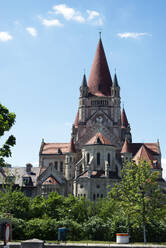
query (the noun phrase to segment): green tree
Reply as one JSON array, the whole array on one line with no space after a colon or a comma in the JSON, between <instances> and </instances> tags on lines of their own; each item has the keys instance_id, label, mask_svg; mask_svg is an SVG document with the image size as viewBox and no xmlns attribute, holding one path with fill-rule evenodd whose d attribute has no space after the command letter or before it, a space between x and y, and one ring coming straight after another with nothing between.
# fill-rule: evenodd
<instances>
[{"instance_id":1,"label":"green tree","mask_svg":"<svg viewBox=\"0 0 166 248\"><path fill-rule=\"evenodd\" d=\"M12 190L7 190L9 191L1 192L0 193L0 213L3 214L7 214L13 216L14 218L27 219L29 218L29 207L30 199L24 195L21 191L17 190L14 190L12 193Z\"/></svg>"},{"instance_id":2,"label":"green tree","mask_svg":"<svg viewBox=\"0 0 166 248\"><path fill-rule=\"evenodd\" d=\"M44 215L46 211L46 198L45 198L41 196L37 195L37 196L31 199L30 200L30 217L33 218L42 218Z\"/></svg>"},{"instance_id":3,"label":"green tree","mask_svg":"<svg viewBox=\"0 0 166 248\"><path fill-rule=\"evenodd\" d=\"M123 167L121 174L122 178L120 182L113 187L109 194L110 197L117 200L121 209L123 213L126 217L127 223L129 230L131 229L131 218L134 218L135 222L142 223L143 227L144 241L146 244L146 224L151 222L153 219L161 217L162 212L161 210L164 205L165 201L165 197L160 188L158 181L159 174L151 168L150 164L145 161L141 161L137 164L133 162L127 162Z\"/></svg>"},{"instance_id":4,"label":"green tree","mask_svg":"<svg viewBox=\"0 0 166 248\"><path fill-rule=\"evenodd\" d=\"M6 131L9 131L11 127L12 127L15 122L16 115L14 113L10 112L9 111L6 107L1 104L0 105L0 137L2 137ZM6 165L5 162L4 158L6 157L10 157L11 155L11 147L15 145L16 141L15 137L12 135L10 135L0 149L0 167L4 167Z\"/></svg>"}]
</instances>

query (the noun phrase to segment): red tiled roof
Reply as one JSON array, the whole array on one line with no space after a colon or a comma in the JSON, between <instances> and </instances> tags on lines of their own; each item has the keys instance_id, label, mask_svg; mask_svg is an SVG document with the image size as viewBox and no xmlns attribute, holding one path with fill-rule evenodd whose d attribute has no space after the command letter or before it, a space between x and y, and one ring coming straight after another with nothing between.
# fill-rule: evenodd
<instances>
[{"instance_id":1,"label":"red tiled roof","mask_svg":"<svg viewBox=\"0 0 166 248\"><path fill-rule=\"evenodd\" d=\"M143 144L146 148L147 148L149 149L153 156L154 155L158 155L160 152L158 147L158 143L129 143L129 149L130 151L133 155L134 156L138 151Z\"/></svg>"},{"instance_id":2,"label":"red tiled roof","mask_svg":"<svg viewBox=\"0 0 166 248\"><path fill-rule=\"evenodd\" d=\"M124 108L123 109L121 115L121 127L123 128L127 128L129 125L126 114Z\"/></svg>"},{"instance_id":3,"label":"red tiled roof","mask_svg":"<svg viewBox=\"0 0 166 248\"><path fill-rule=\"evenodd\" d=\"M70 143L44 143L41 153L42 154L58 154L58 149L60 149L62 153L63 154L69 152Z\"/></svg>"},{"instance_id":4,"label":"red tiled roof","mask_svg":"<svg viewBox=\"0 0 166 248\"><path fill-rule=\"evenodd\" d=\"M42 184L46 185L51 184L49 185L53 184L56 185L54 184L59 184L59 182L52 176L48 177Z\"/></svg>"},{"instance_id":5,"label":"red tiled roof","mask_svg":"<svg viewBox=\"0 0 166 248\"><path fill-rule=\"evenodd\" d=\"M102 144L111 145L111 142L104 136L99 132L89 140L86 144L86 145L97 144Z\"/></svg>"},{"instance_id":6,"label":"red tiled roof","mask_svg":"<svg viewBox=\"0 0 166 248\"><path fill-rule=\"evenodd\" d=\"M78 127L79 115L79 111L77 111L76 117L74 123L74 127L77 128Z\"/></svg>"},{"instance_id":7,"label":"red tiled roof","mask_svg":"<svg viewBox=\"0 0 166 248\"><path fill-rule=\"evenodd\" d=\"M152 163L154 160L154 159L152 155L144 145L143 144L133 158L134 161L145 160Z\"/></svg>"},{"instance_id":8,"label":"red tiled roof","mask_svg":"<svg viewBox=\"0 0 166 248\"><path fill-rule=\"evenodd\" d=\"M104 50L101 39L100 39L98 43L98 44L95 55L91 70L89 78L88 83L89 92L93 94L94 95L101 96L106 95L104 96L109 96L111 95L111 91L112 81L111 76L107 62Z\"/></svg>"},{"instance_id":9,"label":"red tiled roof","mask_svg":"<svg viewBox=\"0 0 166 248\"><path fill-rule=\"evenodd\" d=\"M131 152L134 157L136 154L142 146L146 146L145 147L151 155L158 155L160 153L158 145L158 143L129 143L125 140L127 142L124 142L121 152L121 153L126 152Z\"/></svg>"},{"instance_id":10,"label":"red tiled roof","mask_svg":"<svg viewBox=\"0 0 166 248\"><path fill-rule=\"evenodd\" d=\"M128 142L126 138L125 140L121 151L121 153L129 153L130 151L130 147Z\"/></svg>"}]
</instances>

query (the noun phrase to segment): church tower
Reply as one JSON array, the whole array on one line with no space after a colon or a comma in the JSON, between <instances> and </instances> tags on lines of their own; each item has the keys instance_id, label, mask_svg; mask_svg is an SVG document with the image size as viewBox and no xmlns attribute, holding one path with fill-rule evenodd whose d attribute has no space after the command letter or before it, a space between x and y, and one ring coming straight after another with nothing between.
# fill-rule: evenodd
<instances>
[{"instance_id":1,"label":"church tower","mask_svg":"<svg viewBox=\"0 0 166 248\"><path fill-rule=\"evenodd\" d=\"M121 122L120 99L120 86L119 88L116 72L113 81L110 73L101 38L100 37L97 47L94 59L92 65L90 75L87 83L85 73L83 76L83 80L80 89L79 107L75 122L73 126L73 130L72 135L77 149L79 149L84 145L95 135L99 132L103 135L109 140L111 144L114 144L117 149L120 149L122 144L121 135Z\"/></svg>"}]
</instances>

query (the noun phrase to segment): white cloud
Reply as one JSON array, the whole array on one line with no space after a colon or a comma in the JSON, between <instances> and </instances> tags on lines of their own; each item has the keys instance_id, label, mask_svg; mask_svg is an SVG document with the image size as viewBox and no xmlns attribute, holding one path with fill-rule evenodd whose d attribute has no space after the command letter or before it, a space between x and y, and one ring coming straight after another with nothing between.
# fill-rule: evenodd
<instances>
[{"instance_id":1,"label":"white cloud","mask_svg":"<svg viewBox=\"0 0 166 248\"><path fill-rule=\"evenodd\" d=\"M165 158L161 159L161 160L163 171L163 178L165 178L166 180L166 158Z\"/></svg>"},{"instance_id":2,"label":"white cloud","mask_svg":"<svg viewBox=\"0 0 166 248\"><path fill-rule=\"evenodd\" d=\"M61 5L57 5L53 6L53 10L55 11L55 14L59 14L63 16L66 20L73 20L80 23L84 23L85 22L85 18L83 17L81 13L73 8L71 8L64 4L59 4Z\"/></svg>"},{"instance_id":3,"label":"white cloud","mask_svg":"<svg viewBox=\"0 0 166 248\"><path fill-rule=\"evenodd\" d=\"M57 19L48 19L50 20L46 19L42 19L42 23L43 25L48 27L55 26L60 27L64 25Z\"/></svg>"},{"instance_id":4,"label":"white cloud","mask_svg":"<svg viewBox=\"0 0 166 248\"><path fill-rule=\"evenodd\" d=\"M2 42L6 42L13 39L13 37L7 32L0 32L0 41Z\"/></svg>"},{"instance_id":5,"label":"white cloud","mask_svg":"<svg viewBox=\"0 0 166 248\"><path fill-rule=\"evenodd\" d=\"M143 36L151 36L151 34L147 33L140 33L130 32L127 32L123 33L118 33L117 35L121 38L126 38L124 39L131 38L136 39Z\"/></svg>"},{"instance_id":6,"label":"white cloud","mask_svg":"<svg viewBox=\"0 0 166 248\"><path fill-rule=\"evenodd\" d=\"M99 12L92 10L88 10L86 11L88 14L88 20L93 20L95 18L100 16Z\"/></svg>"},{"instance_id":7,"label":"white cloud","mask_svg":"<svg viewBox=\"0 0 166 248\"><path fill-rule=\"evenodd\" d=\"M27 27L26 29L29 34L34 37L38 36L37 35L37 32L35 28L31 27Z\"/></svg>"}]
</instances>

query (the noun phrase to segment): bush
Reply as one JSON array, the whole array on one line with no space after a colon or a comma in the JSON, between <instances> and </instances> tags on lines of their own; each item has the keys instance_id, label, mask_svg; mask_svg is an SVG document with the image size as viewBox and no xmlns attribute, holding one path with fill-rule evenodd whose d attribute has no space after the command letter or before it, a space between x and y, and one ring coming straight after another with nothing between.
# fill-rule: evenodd
<instances>
[{"instance_id":1,"label":"bush","mask_svg":"<svg viewBox=\"0 0 166 248\"><path fill-rule=\"evenodd\" d=\"M25 234L26 238L29 239L36 238L44 240L57 240L57 221L54 219L35 219L27 221L26 225Z\"/></svg>"},{"instance_id":2,"label":"bush","mask_svg":"<svg viewBox=\"0 0 166 248\"><path fill-rule=\"evenodd\" d=\"M15 218L13 218L11 219L12 227L12 239L17 240L22 240L26 238L25 233L26 226L26 222L24 220Z\"/></svg>"}]
</instances>

